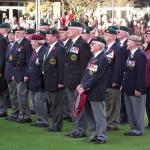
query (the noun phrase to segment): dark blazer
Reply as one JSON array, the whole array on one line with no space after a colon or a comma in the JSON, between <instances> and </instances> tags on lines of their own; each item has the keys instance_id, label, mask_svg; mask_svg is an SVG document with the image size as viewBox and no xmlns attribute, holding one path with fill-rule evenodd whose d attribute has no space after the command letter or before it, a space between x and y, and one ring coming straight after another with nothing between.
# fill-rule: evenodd
<instances>
[{"instance_id":1,"label":"dark blazer","mask_svg":"<svg viewBox=\"0 0 150 150\"><path fill-rule=\"evenodd\" d=\"M63 46L62 48L62 43L61 45L59 41L58 41L52 49L47 58L46 56L48 53L49 49L48 48L44 56L45 57L43 61L42 71L44 76L44 80L45 88L47 91L52 92L56 91L58 88L58 84L62 84L63 86L64 82L63 84L64 72L64 62L65 50Z\"/></svg>"},{"instance_id":2,"label":"dark blazer","mask_svg":"<svg viewBox=\"0 0 150 150\"><path fill-rule=\"evenodd\" d=\"M132 96L130 95L134 96L135 94L135 90L136 90L142 93L143 94L145 94L146 88L145 73L146 75L146 58L142 51L140 50L142 49L138 49L133 56L129 56L125 66L125 72L123 82L123 90L127 95Z\"/></svg>"},{"instance_id":3,"label":"dark blazer","mask_svg":"<svg viewBox=\"0 0 150 150\"><path fill-rule=\"evenodd\" d=\"M5 59L7 46L8 46L7 41L4 37L4 36L0 34L0 73L3 74L4 74L5 63Z\"/></svg>"},{"instance_id":4,"label":"dark blazer","mask_svg":"<svg viewBox=\"0 0 150 150\"><path fill-rule=\"evenodd\" d=\"M123 52L125 56L126 61L128 57L130 52L127 48L127 44L128 40L125 40L123 44L122 46L121 44L121 49Z\"/></svg>"},{"instance_id":5,"label":"dark blazer","mask_svg":"<svg viewBox=\"0 0 150 150\"><path fill-rule=\"evenodd\" d=\"M4 77L5 67L5 60L7 45L8 47L7 41L4 37L4 36L0 34L0 75L1 73L2 77L0 77L0 91L6 89L4 88L8 88L7 87L6 81Z\"/></svg>"},{"instance_id":6,"label":"dark blazer","mask_svg":"<svg viewBox=\"0 0 150 150\"><path fill-rule=\"evenodd\" d=\"M12 78L14 75L14 67L15 59L14 61L15 57L16 49L18 45L16 41L10 48L10 45L8 45L6 52L6 56L5 71L5 75L4 75L6 80L12 80Z\"/></svg>"},{"instance_id":7,"label":"dark blazer","mask_svg":"<svg viewBox=\"0 0 150 150\"><path fill-rule=\"evenodd\" d=\"M106 52L106 56L107 56L109 62L108 73L109 76L108 81L108 86L106 87L111 88L112 88L112 84L115 83L119 85L113 88L119 88L122 82L123 74L124 72L125 58L124 52L122 51L120 46L118 42L115 42L110 49Z\"/></svg>"},{"instance_id":8,"label":"dark blazer","mask_svg":"<svg viewBox=\"0 0 150 150\"><path fill-rule=\"evenodd\" d=\"M94 101L104 101L105 99L105 94L107 86L108 77L107 72L108 64L108 60L104 52L101 52L99 55L94 58L91 59L86 69L83 77L81 81L81 84L85 91L86 91L87 99L87 100Z\"/></svg>"},{"instance_id":9,"label":"dark blazer","mask_svg":"<svg viewBox=\"0 0 150 150\"><path fill-rule=\"evenodd\" d=\"M66 51L65 58L64 75L64 83L65 87L70 88L76 88L77 86L80 82L83 75L83 73L91 57L90 47L80 36L75 43L74 42L73 46L69 46L71 47Z\"/></svg>"},{"instance_id":10,"label":"dark blazer","mask_svg":"<svg viewBox=\"0 0 150 150\"><path fill-rule=\"evenodd\" d=\"M64 46L66 50L68 50L72 42L72 40L70 38Z\"/></svg>"},{"instance_id":11,"label":"dark blazer","mask_svg":"<svg viewBox=\"0 0 150 150\"><path fill-rule=\"evenodd\" d=\"M27 75L30 59L31 55L33 50L31 45L30 41L29 41L25 38L20 42L22 43L19 43L17 48L16 49L15 58L15 62L14 75L15 79L17 82L22 81L23 81L24 77L24 76L28 76L28 73Z\"/></svg>"},{"instance_id":12,"label":"dark blazer","mask_svg":"<svg viewBox=\"0 0 150 150\"><path fill-rule=\"evenodd\" d=\"M30 61L28 71L28 75L29 79L28 84L28 88L32 91L38 91L45 90L44 82L44 78L42 73L42 69L43 59L44 55L47 50L45 46L43 45L39 50L37 54L36 52L36 55L33 59L33 56L32 58L33 54L32 55L30 59Z\"/></svg>"}]
</instances>

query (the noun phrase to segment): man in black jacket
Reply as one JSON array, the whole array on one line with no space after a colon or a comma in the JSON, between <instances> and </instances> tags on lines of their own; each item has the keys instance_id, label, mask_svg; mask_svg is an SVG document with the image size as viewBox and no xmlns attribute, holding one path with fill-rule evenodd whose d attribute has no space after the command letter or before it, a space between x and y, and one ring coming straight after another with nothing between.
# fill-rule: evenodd
<instances>
[{"instance_id":1,"label":"man in black jacket","mask_svg":"<svg viewBox=\"0 0 150 150\"><path fill-rule=\"evenodd\" d=\"M7 85L6 81L4 77L5 65L5 59L6 51L8 44L9 43L7 37L6 39L7 35L8 30L9 32L9 26L10 28L9 24L3 23L5 24L0 24L0 117L4 117L7 116L7 101L6 103L8 94L7 89Z\"/></svg>"},{"instance_id":2,"label":"man in black jacket","mask_svg":"<svg viewBox=\"0 0 150 150\"><path fill-rule=\"evenodd\" d=\"M146 58L144 54L141 50L140 48L141 44L141 39L138 37L134 35L133 35L129 37L128 44L128 49L130 50L130 54L126 62L125 71L123 82L123 90L125 94L125 103L128 119L129 124L130 126L130 130L126 133L124 133L124 135L129 136L139 136L144 134L144 117L146 98L146 83L145 79L146 67Z\"/></svg>"},{"instance_id":3,"label":"man in black jacket","mask_svg":"<svg viewBox=\"0 0 150 150\"><path fill-rule=\"evenodd\" d=\"M19 107L20 113L19 111L19 115L18 122L20 123L31 122L29 107L28 100L27 102L28 96L27 86L28 78L28 68L30 60L31 55L33 50L31 44L25 37L25 29L22 27L17 27L15 33L15 39L18 45L16 49L15 57L14 72L13 81L14 79L17 83L17 95Z\"/></svg>"},{"instance_id":4,"label":"man in black jacket","mask_svg":"<svg viewBox=\"0 0 150 150\"><path fill-rule=\"evenodd\" d=\"M61 43L58 40L58 31L54 28L50 29L49 29L46 34L46 40L49 45L49 49L47 49L43 58L42 72L44 77L44 82L45 88L48 92L49 98L49 103L51 104L52 108L51 107L52 115L52 124L48 129L48 131L55 132L60 131L62 130L63 122L63 103L62 92L64 87L63 83L64 73L64 60L65 50Z\"/></svg>"},{"instance_id":5,"label":"man in black jacket","mask_svg":"<svg viewBox=\"0 0 150 150\"><path fill-rule=\"evenodd\" d=\"M67 89L67 94L69 102L70 108L70 110L72 110L73 102L77 93L76 92L76 88L77 86L80 82L83 75L83 73L87 65L87 64L91 57L90 46L83 40L81 36L82 30L82 26L80 22L70 22L68 32L69 37L72 39L72 43L70 47L67 50L65 56L64 75L64 84ZM86 122L83 113L81 113L81 114L79 117L75 118L72 116L74 125L72 133L66 134L71 137L76 138L84 137L86 132Z\"/></svg>"},{"instance_id":6,"label":"man in black jacket","mask_svg":"<svg viewBox=\"0 0 150 150\"><path fill-rule=\"evenodd\" d=\"M34 34L31 37L31 42L33 50L32 55L30 59L30 61L28 71L28 78L29 76L28 87L29 89L32 94L33 101L35 101L35 109L37 117L36 122L36 123L31 124L31 126L40 127L48 127L48 120L47 105L48 95L46 91L45 90L43 76L42 71L42 67L43 57L47 49L42 45L45 43L45 39L42 35Z\"/></svg>"},{"instance_id":7,"label":"man in black jacket","mask_svg":"<svg viewBox=\"0 0 150 150\"><path fill-rule=\"evenodd\" d=\"M6 118L7 120L16 121L18 119L19 111L18 103L17 98L17 87L16 80L15 82L12 78L14 74L14 63L15 59L14 58L16 51L17 46L18 46L17 42L15 42L15 36L14 34L15 30L11 30L8 34L8 38L10 43L7 48L6 54L5 71L5 78L7 81L7 82L9 93L11 103L12 111L11 115Z\"/></svg>"},{"instance_id":8,"label":"man in black jacket","mask_svg":"<svg viewBox=\"0 0 150 150\"><path fill-rule=\"evenodd\" d=\"M106 120L105 101L104 103L105 98L105 94L107 86L107 81L108 75L107 77L108 60L103 50L104 50L105 46L105 42L103 39L99 38L96 40L92 40L91 45L91 51L93 54L93 56L89 62L79 86L77 88L78 93L80 94L84 92L85 93L87 97L86 96L85 110L90 131L91 136L90 138L90 142L94 142L96 144L101 144L105 143L107 138L106 131L106 127L107 123Z\"/></svg>"},{"instance_id":9,"label":"man in black jacket","mask_svg":"<svg viewBox=\"0 0 150 150\"><path fill-rule=\"evenodd\" d=\"M129 34L129 28L126 26L120 26L118 30L117 31L117 38L119 41L121 48L121 49L123 52L125 56L125 59L127 59L130 51L127 49L127 45ZM124 98L124 94L125 93L121 92L121 103L120 118L120 123L127 123L127 116L125 106Z\"/></svg>"},{"instance_id":10,"label":"man in black jacket","mask_svg":"<svg viewBox=\"0 0 150 150\"><path fill-rule=\"evenodd\" d=\"M125 56L119 44L120 43L116 41L116 37L117 33L116 31L110 28L108 28L105 32L104 37L106 41L107 45L105 51L107 57L109 62L108 71L109 76L108 81L106 97L107 123L107 130L111 131L113 130L117 130L119 129L118 124L119 126L120 109L121 105L121 97L120 86L121 86L124 69L125 60Z\"/></svg>"},{"instance_id":11,"label":"man in black jacket","mask_svg":"<svg viewBox=\"0 0 150 150\"><path fill-rule=\"evenodd\" d=\"M60 28L59 31L59 39L62 43L65 49L65 54L67 54L67 50L68 50L72 42L73 41L69 38L68 33L68 27L66 26L64 26ZM68 98L67 97L66 88L64 88L63 98L64 102L64 106L63 104L64 108L64 111L63 118L69 120L71 120L71 111L69 105Z\"/></svg>"}]
</instances>

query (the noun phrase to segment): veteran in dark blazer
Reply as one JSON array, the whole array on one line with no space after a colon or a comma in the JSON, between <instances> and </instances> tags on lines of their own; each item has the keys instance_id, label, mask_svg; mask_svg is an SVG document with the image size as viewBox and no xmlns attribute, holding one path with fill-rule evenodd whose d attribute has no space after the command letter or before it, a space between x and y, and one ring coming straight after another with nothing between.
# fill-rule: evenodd
<instances>
[{"instance_id":1,"label":"veteran in dark blazer","mask_svg":"<svg viewBox=\"0 0 150 150\"><path fill-rule=\"evenodd\" d=\"M127 49L127 45L129 34L129 28L126 26L120 26L117 31L117 38L119 41L121 48L121 49L124 53L126 61L128 57L130 51ZM121 124L126 123L127 123L127 116L126 112L124 98L124 94L122 90L121 95L121 103L120 118L120 122Z\"/></svg>"},{"instance_id":2,"label":"veteran in dark blazer","mask_svg":"<svg viewBox=\"0 0 150 150\"><path fill-rule=\"evenodd\" d=\"M73 102L77 93L76 92L76 88L77 86L80 82L83 75L83 73L87 65L87 64L91 57L90 46L83 40L81 36L82 30L82 26L80 22L70 22L68 32L69 37L72 39L72 43L71 45L66 52L65 56L64 75L64 84L67 89L67 94L69 102L70 108L70 110L72 110ZM86 132L86 122L83 113L79 116L80 117L74 118L72 115L74 127L72 132L68 134L65 134L71 137L76 138L84 137Z\"/></svg>"},{"instance_id":3,"label":"veteran in dark blazer","mask_svg":"<svg viewBox=\"0 0 150 150\"><path fill-rule=\"evenodd\" d=\"M146 98L146 83L145 79L146 69L146 58L144 54L141 50L140 48L141 44L141 39L138 37L134 35L130 36L129 35L128 46L129 51L130 49L130 54L126 62L125 68L125 72L123 80L123 90L125 94L125 102L128 119L129 125L130 125L130 129L128 132L124 133L124 135L129 136L139 136L144 134L144 117Z\"/></svg>"},{"instance_id":4,"label":"veteran in dark blazer","mask_svg":"<svg viewBox=\"0 0 150 150\"><path fill-rule=\"evenodd\" d=\"M72 43L72 40L69 38L68 33L68 27L66 26L64 26L60 28L59 31L59 39L62 43L65 49L65 54L67 54L67 52L70 47ZM66 88L64 88L63 98L64 102L64 106L63 104L64 108L64 111L63 118L70 121L71 119L72 121L70 106L69 108L69 103L66 91Z\"/></svg>"},{"instance_id":5,"label":"veteran in dark blazer","mask_svg":"<svg viewBox=\"0 0 150 150\"><path fill-rule=\"evenodd\" d=\"M33 50L32 55L30 59L28 71L28 76L29 78L28 83L28 87L30 91L30 94L32 94L33 101L35 101L35 109L37 117L36 122L36 123L31 124L31 126L38 127L48 127L48 119L47 106L48 94L45 89L44 82L44 78L42 73L42 69L43 57L47 49L43 46L45 42L45 37L44 37L41 35L37 34L33 34L31 37L31 42Z\"/></svg>"},{"instance_id":6,"label":"veteran in dark blazer","mask_svg":"<svg viewBox=\"0 0 150 150\"><path fill-rule=\"evenodd\" d=\"M65 50L61 43L58 40L58 33L57 29L53 28L52 28L48 30L46 36L46 40L49 45L49 49L45 52L45 54L43 58L43 62L42 71L43 72L45 89L48 91L49 101L52 107L51 109L52 113L52 123L50 127L49 126L48 131L53 132L61 131L62 130L63 122L63 100L62 93L64 86L63 80L64 76L64 62Z\"/></svg>"},{"instance_id":7,"label":"veteran in dark blazer","mask_svg":"<svg viewBox=\"0 0 150 150\"><path fill-rule=\"evenodd\" d=\"M15 36L14 34L15 30L11 30L8 34L8 38L10 43L7 48L6 52L5 69L5 73L4 75L7 82L9 93L11 103L12 111L11 115L6 118L8 120L12 121L16 121L18 119L19 113L19 109L17 97L17 87L16 80L15 82L12 78L14 75L14 65L16 49L18 45L16 41L15 43Z\"/></svg>"},{"instance_id":8,"label":"veteran in dark blazer","mask_svg":"<svg viewBox=\"0 0 150 150\"><path fill-rule=\"evenodd\" d=\"M1 93L0 98L0 117L4 117L7 116L7 105L6 100L7 100L6 98L8 94L7 91L7 83L4 77L5 65L5 59L6 51L8 44L8 40L6 38L7 35L5 31L8 30L9 26L10 28L9 24L3 23L4 24L0 24L0 89Z\"/></svg>"},{"instance_id":9,"label":"veteran in dark blazer","mask_svg":"<svg viewBox=\"0 0 150 150\"><path fill-rule=\"evenodd\" d=\"M17 95L19 107L20 113L19 111L19 115L18 122L23 123L27 122L31 122L29 107L28 100L27 101L28 97L27 85L28 79L28 69L31 55L33 50L31 44L25 37L25 29L22 27L17 27L15 33L15 39L18 44L17 48L16 49L15 57L14 74L13 78L17 83Z\"/></svg>"},{"instance_id":10,"label":"veteran in dark blazer","mask_svg":"<svg viewBox=\"0 0 150 150\"><path fill-rule=\"evenodd\" d=\"M92 40L91 45L91 51L93 54L93 56L89 62L87 66L84 74L79 86L77 88L78 93L80 94L84 92L86 94L85 111L90 133L90 142L92 142L96 144L101 144L105 143L107 138L106 131L107 121L106 121L105 100L105 96L107 85L107 81L108 75L107 77L108 60L104 52L105 44L106 44L104 39L99 38L96 40Z\"/></svg>"},{"instance_id":11,"label":"veteran in dark blazer","mask_svg":"<svg viewBox=\"0 0 150 150\"><path fill-rule=\"evenodd\" d=\"M107 45L106 46L105 52L109 62L108 73L109 76L108 81L106 97L106 103L107 121L107 130L111 131L113 130L117 130L119 129L118 124L119 126L120 109L121 105L121 95L120 88L122 81L124 71L125 57L125 56L119 44L120 43L116 41L116 37L117 33L115 30L111 29L108 28L105 32L104 35Z\"/></svg>"}]
</instances>

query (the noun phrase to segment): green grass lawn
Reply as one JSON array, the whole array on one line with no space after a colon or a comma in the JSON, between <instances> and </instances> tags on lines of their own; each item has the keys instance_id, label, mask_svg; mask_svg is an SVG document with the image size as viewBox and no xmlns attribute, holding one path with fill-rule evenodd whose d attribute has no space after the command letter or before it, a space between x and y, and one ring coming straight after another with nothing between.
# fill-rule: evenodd
<instances>
[{"instance_id":1,"label":"green grass lawn","mask_svg":"<svg viewBox=\"0 0 150 150\"><path fill-rule=\"evenodd\" d=\"M66 121L64 123L64 128L62 132L58 133L52 133L44 131L44 130L45 129L32 127L28 124L20 124L13 122L7 121L3 119L0 119L0 150L150 150L150 130L146 129L145 130L145 134L144 136L136 137L128 137L121 135L128 130L128 126L127 125L123 125L120 127L120 131L110 132L108 134L108 141L106 144L100 145L95 145L91 143L88 143L88 138L76 139L69 138L64 136L65 133L71 130L71 123L70 123Z\"/></svg>"}]
</instances>

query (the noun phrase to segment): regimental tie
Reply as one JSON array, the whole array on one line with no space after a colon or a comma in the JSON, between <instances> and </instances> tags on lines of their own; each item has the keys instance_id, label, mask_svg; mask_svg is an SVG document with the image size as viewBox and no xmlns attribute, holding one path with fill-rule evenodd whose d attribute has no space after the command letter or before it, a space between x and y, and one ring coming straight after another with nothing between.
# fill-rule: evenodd
<instances>
[{"instance_id":1,"label":"regimental tie","mask_svg":"<svg viewBox=\"0 0 150 150\"><path fill-rule=\"evenodd\" d=\"M35 50L33 50L31 58L31 61L34 62L36 60L37 56L37 54Z\"/></svg>"}]
</instances>

